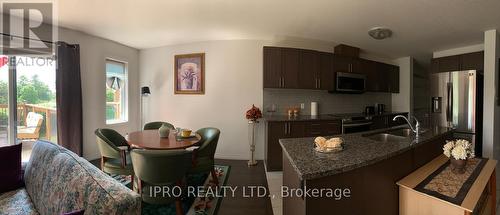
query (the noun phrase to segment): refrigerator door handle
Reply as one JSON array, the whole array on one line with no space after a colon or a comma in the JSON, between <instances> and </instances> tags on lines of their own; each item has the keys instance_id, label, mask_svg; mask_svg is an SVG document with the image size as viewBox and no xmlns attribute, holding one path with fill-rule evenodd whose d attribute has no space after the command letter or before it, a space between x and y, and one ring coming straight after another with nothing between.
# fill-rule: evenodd
<instances>
[{"instance_id":1,"label":"refrigerator door handle","mask_svg":"<svg viewBox=\"0 0 500 215\"><path fill-rule=\"evenodd\" d=\"M447 104L446 105L446 120L447 122L451 122L452 121L451 119L453 111L453 88L450 82L449 84L448 82L447 87L447 96L448 98L446 100Z\"/></svg>"}]
</instances>

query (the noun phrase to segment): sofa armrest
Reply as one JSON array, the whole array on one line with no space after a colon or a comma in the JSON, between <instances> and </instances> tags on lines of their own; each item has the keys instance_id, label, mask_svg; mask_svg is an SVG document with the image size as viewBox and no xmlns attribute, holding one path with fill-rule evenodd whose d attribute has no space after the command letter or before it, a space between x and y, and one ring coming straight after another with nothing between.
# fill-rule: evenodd
<instances>
[{"instance_id":1,"label":"sofa armrest","mask_svg":"<svg viewBox=\"0 0 500 215\"><path fill-rule=\"evenodd\" d=\"M23 185L24 186L25 186L24 181L24 176L25 172L28 162L21 162L21 178Z\"/></svg>"}]
</instances>

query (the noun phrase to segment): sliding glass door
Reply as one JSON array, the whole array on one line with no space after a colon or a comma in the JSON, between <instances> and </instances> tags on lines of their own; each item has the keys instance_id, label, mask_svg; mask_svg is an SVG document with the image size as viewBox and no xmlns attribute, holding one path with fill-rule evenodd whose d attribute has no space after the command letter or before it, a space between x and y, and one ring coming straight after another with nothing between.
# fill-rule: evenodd
<instances>
[{"instance_id":1,"label":"sliding glass door","mask_svg":"<svg viewBox=\"0 0 500 215\"><path fill-rule=\"evenodd\" d=\"M57 127L55 78L56 64L55 58L50 55L0 55L0 146L16 144L21 141L23 142L23 160L28 159L31 151L31 147L34 142L39 139L57 142Z\"/></svg>"}]
</instances>

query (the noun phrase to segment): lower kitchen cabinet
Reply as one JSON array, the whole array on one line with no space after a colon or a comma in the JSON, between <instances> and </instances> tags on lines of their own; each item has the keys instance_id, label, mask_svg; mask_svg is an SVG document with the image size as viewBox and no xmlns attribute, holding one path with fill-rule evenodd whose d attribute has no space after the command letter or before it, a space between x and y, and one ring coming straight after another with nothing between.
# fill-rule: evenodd
<instances>
[{"instance_id":1,"label":"lower kitchen cabinet","mask_svg":"<svg viewBox=\"0 0 500 215\"><path fill-rule=\"evenodd\" d=\"M267 171L282 171L282 150L278 139L308 137L325 136L329 136L341 134L341 120L319 120L317 121L277 121L267 122L266 135L265 160Z\"/></svg>"}]
</instances>

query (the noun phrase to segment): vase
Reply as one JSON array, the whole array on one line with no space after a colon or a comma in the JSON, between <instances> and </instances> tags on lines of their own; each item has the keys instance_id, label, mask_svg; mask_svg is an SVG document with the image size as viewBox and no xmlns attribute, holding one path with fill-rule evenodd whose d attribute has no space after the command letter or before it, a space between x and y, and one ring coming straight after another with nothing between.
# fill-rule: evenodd
<instances>
[{"instance_id":1,"label":"vase","mask_svg":"<svg viewBox=\"0 0 500 215\"><path fill-rule=\"evenodd\" d=\"M451 171L456 174L461 174L465 173L465 169L467 160L459 160L452 158L450 158L450 161Z\"/></svg>"},{"instance_id":2,"label":"vase","mask_svg":"<svg viewBox=\"0 0 500 215\"><path fill-rule=\"evenodd\" d=\"M170 132L170 128L164 124L158 129L159 135L162 138L168 138Z\"/></svg>"},{"instance_id":3,"label":"vase","mask_svg":"<svg viewBox=\"0 0 500 215\"><path fill-rule=\"evenodd\" d=\"M253 166L257 165L257 161L256 161L254 156L255 146L255 131L256 123L258 123L258 121L256 120L252 120L252 119L248 121L249 127L249 138L250 154L250 158L247 164L249 165L247 166Z\"/></svg>"}]
</instances>

